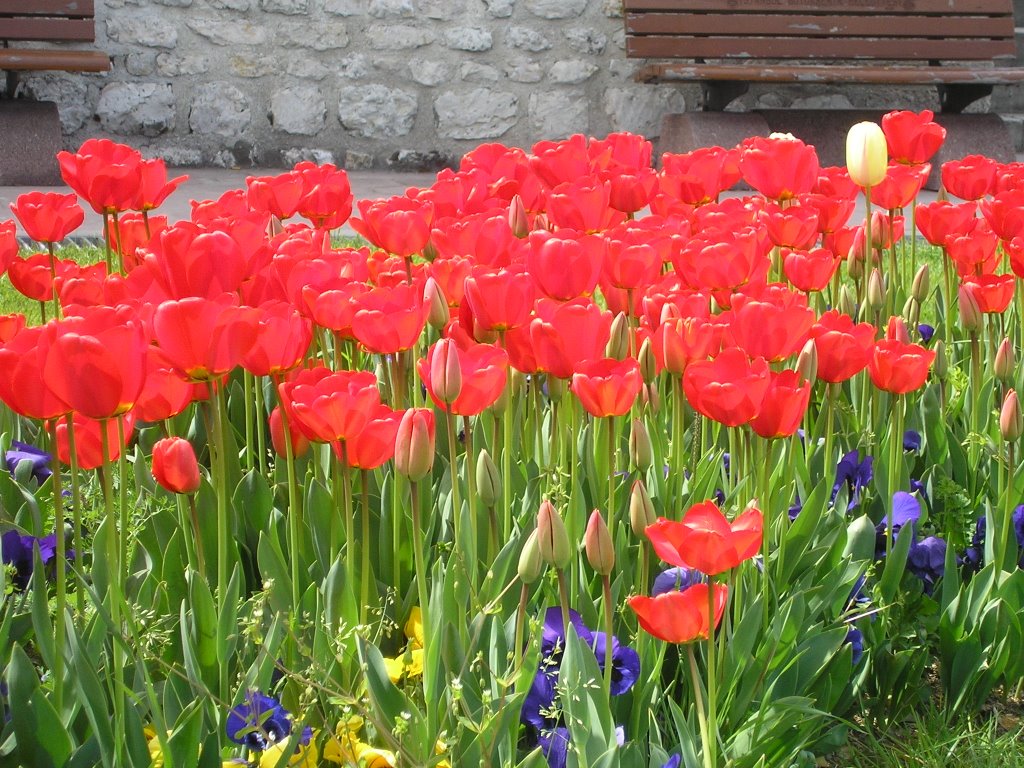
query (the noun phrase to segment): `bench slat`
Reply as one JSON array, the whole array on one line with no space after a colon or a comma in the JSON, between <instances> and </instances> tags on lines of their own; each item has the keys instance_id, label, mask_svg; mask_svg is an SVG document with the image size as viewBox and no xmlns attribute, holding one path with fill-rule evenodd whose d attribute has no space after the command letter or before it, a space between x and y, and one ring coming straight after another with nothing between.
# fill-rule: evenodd
<instances>
[{"instance_id":1,"label":"bench slat","mask_svg":"<svg viewBox=\"0 0 1024 768\"><path fill-rule=\"evenodd\" d=\"M758 35L812 37L838 37L859 36L977 38L1014 38L1014 20L1010 17L990 17L982 16L958 18L953 23L947 18L931 16L830 16L781 13L774 14L652 13L626 16L627 35Z\"/></svg>"},{"instance_id":2,"label":"bench slat","mask_svg":"<svg viewBox=\"0 0 1024 768\"><path fill-rule=\"evenodd\" d=\"M105 72L110 70L110 59L107 54L96 51L27 49L0 48L0 70L35 71L56 70L92 72Z\"/></svg>"},{"instance_id":3,"label":"bench slat","mask_svg":"<svg viewBox=\"0 0 1024 768\"><path fill-rule=\"evenodd\" d=\"M817 12L844 16L852 14L888 14L897 15L938 14L946 17L964 15L1013 15L1013 0L743 0L624 0L625 12L658 11L728 12L732 13L796 11Z\"/></svg>"},{"instance_id":4,"label":"bench slat","mask_svg":"<svg viewBox=\"0 0 1024 768\"><path fill-rule=\"evenodd\" d=\"M744 65L688 64L669 63L647 65L637 73L636 79L641 82L670 81L686 82L719 81L838 84L845 83L867 84L918 85L967 84L1010 85L1024 82L1024 68L1005 68L975 69L959 67L844 67L840 65L816 66L812 65L796 66L753 67Z\"/></svg>"},{"instance_id":5,"label":"bench slat","mask_svg":"<svg viewBox=\"0 0 1024 768\"><path fill-rule=\"evenodd\" d=\"M683 58L715 59L731 57L760 59L871 59L908 60L987 60L1015 56L1015 42L1011 39L1005 40L904 38L900 39L855 38L739 37L696 37L651 35L627 38L627 56L643 58Z\"/></svg>"},{"instance_id":6,"label":"bench slat","mask_svg":"<svg viewBox=\"0 0 1024 768\"><path fill-rule=\"evenodd\" d=\"M94 16L94 0L0 0L0 16L52 16L77 18Z\"/></svg>"},{"instance_id":7,"label":"bench slat","mask_svg":"<svg viewBox=\"0 0 1024 768\"><path fill-rule=\"evenodd\" d=\"M60 19L39 17L17 19L0 17L0 39L32 41L93 41L95 37L94 19Z\"/></svg>"}]
</instances>

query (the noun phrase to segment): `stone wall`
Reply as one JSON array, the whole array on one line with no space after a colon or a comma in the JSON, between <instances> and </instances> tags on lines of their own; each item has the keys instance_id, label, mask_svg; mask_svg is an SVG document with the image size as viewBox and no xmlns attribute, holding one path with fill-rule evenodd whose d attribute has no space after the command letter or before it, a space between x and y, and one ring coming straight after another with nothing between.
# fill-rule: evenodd
<instances>
[{"instance_id":1,"label":"stone wall","mask_svg":"<svg viewBox=\"0 0 1024 768\"><path fill-rule=\"evenodd\" d=\"M289 165L302 158L333 162L346 167L436 168L454 162L464 152L482 142L495 141L526 147L541 139L558 139L578 131L598 135L622 129L656 137L663 113L696 107L700 94L696 86L648 86L632 82L637 63L626 59L620 0L97 0L97 45L112 55L113 71L107 74L39 74L22 79L29 96L57 101L67 145L73 148L90 136L104 135L126 140L177 165ZM929 88L896 93L878 88L753 88L735 108L794 106L853 107L934 107L938 104Z\"/></svg>"}]
</instances>

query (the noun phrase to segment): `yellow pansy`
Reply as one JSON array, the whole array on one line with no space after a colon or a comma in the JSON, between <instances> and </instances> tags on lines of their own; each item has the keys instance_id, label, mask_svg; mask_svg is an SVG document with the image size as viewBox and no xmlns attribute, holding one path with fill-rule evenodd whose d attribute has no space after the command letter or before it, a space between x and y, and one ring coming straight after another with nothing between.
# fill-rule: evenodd
<instances>
[{"instance_id":1,"label":"yellow pansy","mask_svg":"<svg viewBox=\"0 0 1024 768\"><path fill-rule=\"evenodd\" d=\"M299 747L297 751L289 760L287 766L298 768L317 768L319 755L314 736L307 745ZM274 768L285 753L287 741L272 745L260 754L260 768Z\"/></svg>"},{"instance_id":2,"label":"yellow pansy","mask_svg":"<svg viewBox=\"0 0 1024 768\"><path fill-rule=\"evenodd\" d=\"M357 735L364 723L360 717L354 716L345 721L339 722L335 735L324 745L323 758L326 762L349 766L356 765L366 768L395 768L398 759L392 752L375 748L360 740Z\"/></svg>"},{"instance_id":3,"label":"yellow pansy","mask_svg":"<svg viewBox=\"0 0 1024 768\"><path fill-rule=\"evenodd\" d=\"M409 641L410 648L423 648L424 638L421 609L417 606L411 608L409 618L404 627L404 632Z\"/></svg>"}]
</instances>

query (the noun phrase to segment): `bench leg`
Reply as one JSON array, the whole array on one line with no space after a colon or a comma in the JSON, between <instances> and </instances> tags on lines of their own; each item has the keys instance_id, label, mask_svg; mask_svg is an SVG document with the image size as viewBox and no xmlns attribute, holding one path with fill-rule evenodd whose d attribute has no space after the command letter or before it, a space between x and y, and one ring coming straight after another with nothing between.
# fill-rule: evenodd
<instances>
[{"instance_id":1,"label":"bench leg","mask_svg":"<svg viewBox=\"0 0 1024 768\"><path fill-rule=\"evenodd\" d=\"M746 93L749 88L749 84L742 81L718 80L701 81L702 99L702 111L723 111L732 101Z\"/></svg>"},{"instance_id":2,"label":"bench leg","mask_svg":"<svg viewBox=\"0 0 1024 768\"><path fill-rule=\"evenodd\" d=\"M14 98L19 81L19 72L14 70L10 70L6 72L6 83L5 98Z\"/></svg>"},{"instance_id":3,"label":"bench leg","mask_svg":"<svg viewBox=\"0 0 1024 768\"><path fill-rule=\"evenodd\" d=\"M991 94L993 89L993 85L977 84L941 84L937 86L942 113L953 114L959 114L968 106L974 102Z\"/></svg>"}]
</instances>

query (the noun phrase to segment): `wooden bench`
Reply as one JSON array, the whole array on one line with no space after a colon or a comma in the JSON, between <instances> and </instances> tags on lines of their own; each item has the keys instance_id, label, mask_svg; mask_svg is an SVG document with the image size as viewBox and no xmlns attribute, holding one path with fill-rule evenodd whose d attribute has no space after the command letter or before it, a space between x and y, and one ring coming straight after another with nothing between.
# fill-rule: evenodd
<instances>
[{"instance_id":1,"label":"wooden bench","mask_svg":"<svg viewBox=\"0 0 1024 768\"><path fill-rule=\"evenodd\" d=\"M7 72L7 98L13 97L19 73L23 71L50 71L105 72L111 68L109 56L99 50L62 47L58 48L23 47L12 43L33 42L86 44L95 42L94 0L0 0L0 69Z\"/></svg>"},{"instance_id":2,"label":"wooden bench","mask_svg":"<svg viewBox=\"0 0 1024 768\"><path fill-rule=\"evenodd\" d=\"M1024 69L996 64L1015 57L1013 0L624 0L627 52L629 58L689 60L647 64L636 75L641 82L696 82L702 85L704 110L718 111L747 91L750 83L846 83L937 86L942 112L957 113L974 101L991 93L993 86L1024 82Z\"/></svg>"}]
</instances>

